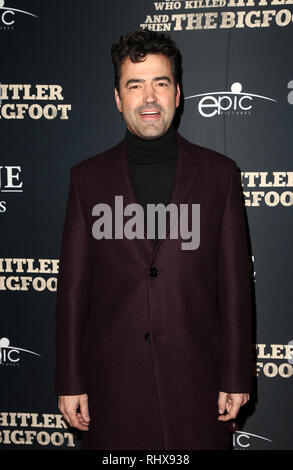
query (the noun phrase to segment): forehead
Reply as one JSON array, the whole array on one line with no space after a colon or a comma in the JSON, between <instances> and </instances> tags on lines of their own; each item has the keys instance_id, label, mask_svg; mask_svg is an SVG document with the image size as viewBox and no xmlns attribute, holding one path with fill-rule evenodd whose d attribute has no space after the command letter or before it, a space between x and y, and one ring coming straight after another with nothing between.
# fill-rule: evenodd
<instances>
[{"instance_id":1,"label":"forehead","mask_svg":"<svg viewBox=\"0 0 293 470\"><path fill-rule=\"evenodd\" d=\"M143 61L134 63L127 57L121 66L121 81L124 82L132 78L152 78L163 75L168 76L172 81L172 72L170 60L162 54L158 53L159 54L148 54Z\"/></svg>"}]
</instances>

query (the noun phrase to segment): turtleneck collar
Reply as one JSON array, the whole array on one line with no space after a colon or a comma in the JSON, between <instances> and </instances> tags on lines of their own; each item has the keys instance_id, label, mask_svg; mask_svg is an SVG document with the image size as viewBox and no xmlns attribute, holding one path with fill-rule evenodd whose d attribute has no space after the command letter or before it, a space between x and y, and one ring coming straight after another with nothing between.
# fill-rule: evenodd
<instances>
[{"instance_id":1,"label":"turtleneck collar","mask_svg":"<svg viewBox=\"0 0 293 470\"><path fill-rule=\"evenodd\" d=\"M157 138L151 139L144 139L134 134L127 128L125 136L128 147L128 163L138 165L151 164L177 157L177 143L176 132L172 124L165 134Z\"/></svg>"}]
</instances>

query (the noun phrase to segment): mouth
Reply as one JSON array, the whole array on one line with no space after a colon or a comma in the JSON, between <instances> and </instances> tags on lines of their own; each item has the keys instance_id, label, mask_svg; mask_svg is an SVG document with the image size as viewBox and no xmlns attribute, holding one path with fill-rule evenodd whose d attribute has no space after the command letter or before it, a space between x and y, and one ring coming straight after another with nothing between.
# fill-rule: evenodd
<instances>
[{"instance_id":1,"label":"mouth","mask_svg":"<svg viewBox=\"0 0 293 470\"><path fill-rule=\"evenodd\" d=\"M154 121L159 119L161 115L159 111L155 110L151 110L147 111L144 111L139 113L140 117L145 121Z\"/></svg>"}]
</instances>

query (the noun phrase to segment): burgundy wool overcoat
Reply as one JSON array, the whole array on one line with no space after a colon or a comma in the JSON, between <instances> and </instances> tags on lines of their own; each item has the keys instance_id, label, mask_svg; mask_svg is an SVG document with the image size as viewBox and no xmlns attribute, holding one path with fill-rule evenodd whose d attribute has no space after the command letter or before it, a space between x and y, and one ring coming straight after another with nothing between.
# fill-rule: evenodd
<instances>
[{"instance_id":1,"label":"burgundy wool overcoat","mask_svg":"<svg viewBox=\"0 0 293 470\"><path fill-rule=\"evenodd\" d=\"M62 238L56 304L56 356L55 395L73 395L87 393L91 420L89 431L83 431L82 449L124 450L179 449L189 450L228 449L231 441L230 422L218 422L218 392L251 392L251 288L248 243L239 174L234 160L219 153L191 143L177 133L178 151L177 168L170 201L179 207L179 203L200 204L200 246L194 250L183 250L181 244L184 239L170 238L170 225L166 237L156 244L149 238L140 239L114 238L97 240L92 233L93 224L98 217L92 215L93 206L104 202L114 209L115 195L123 195L123 205L137 202L128 168L126 139L111 149L75 164L71 169L69 192Z\"/></svg>"}]
</instances>

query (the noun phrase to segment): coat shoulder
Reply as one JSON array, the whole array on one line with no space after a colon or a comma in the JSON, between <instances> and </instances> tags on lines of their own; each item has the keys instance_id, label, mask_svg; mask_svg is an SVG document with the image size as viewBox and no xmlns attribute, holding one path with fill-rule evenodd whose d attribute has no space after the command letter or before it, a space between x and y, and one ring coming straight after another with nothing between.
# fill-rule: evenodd
<instances>
[{"instance_id":1,"label":"coat shoulder","mask_svg":"<svg viewBox=\"0 0 293 470\"><path fill-rule=\"evenodd\" d=\"M98 168L103 168L104 164L110 162L113 157L118 153L119 153L123 144L125 139L119 142L114 146L100 153L87 158L82 160L71 167L72 174L78 178L82 178L89 174L90 174Z\"/></svg>"},{"instance_id":2,"label":"coat shoulder","mask_svg":"<svg viewBox=\"0 0 293 470\"><path fill-rule=\"evenodd\" d=\"M189 141L178 133L177 132L178 140L178 144L189 154L191 158L197 159L204 167L213 168L218 171L229 172L233 169L231 168L237 166L235 160L217 151L196 144Z\"/></svg>"}]
</instances>

